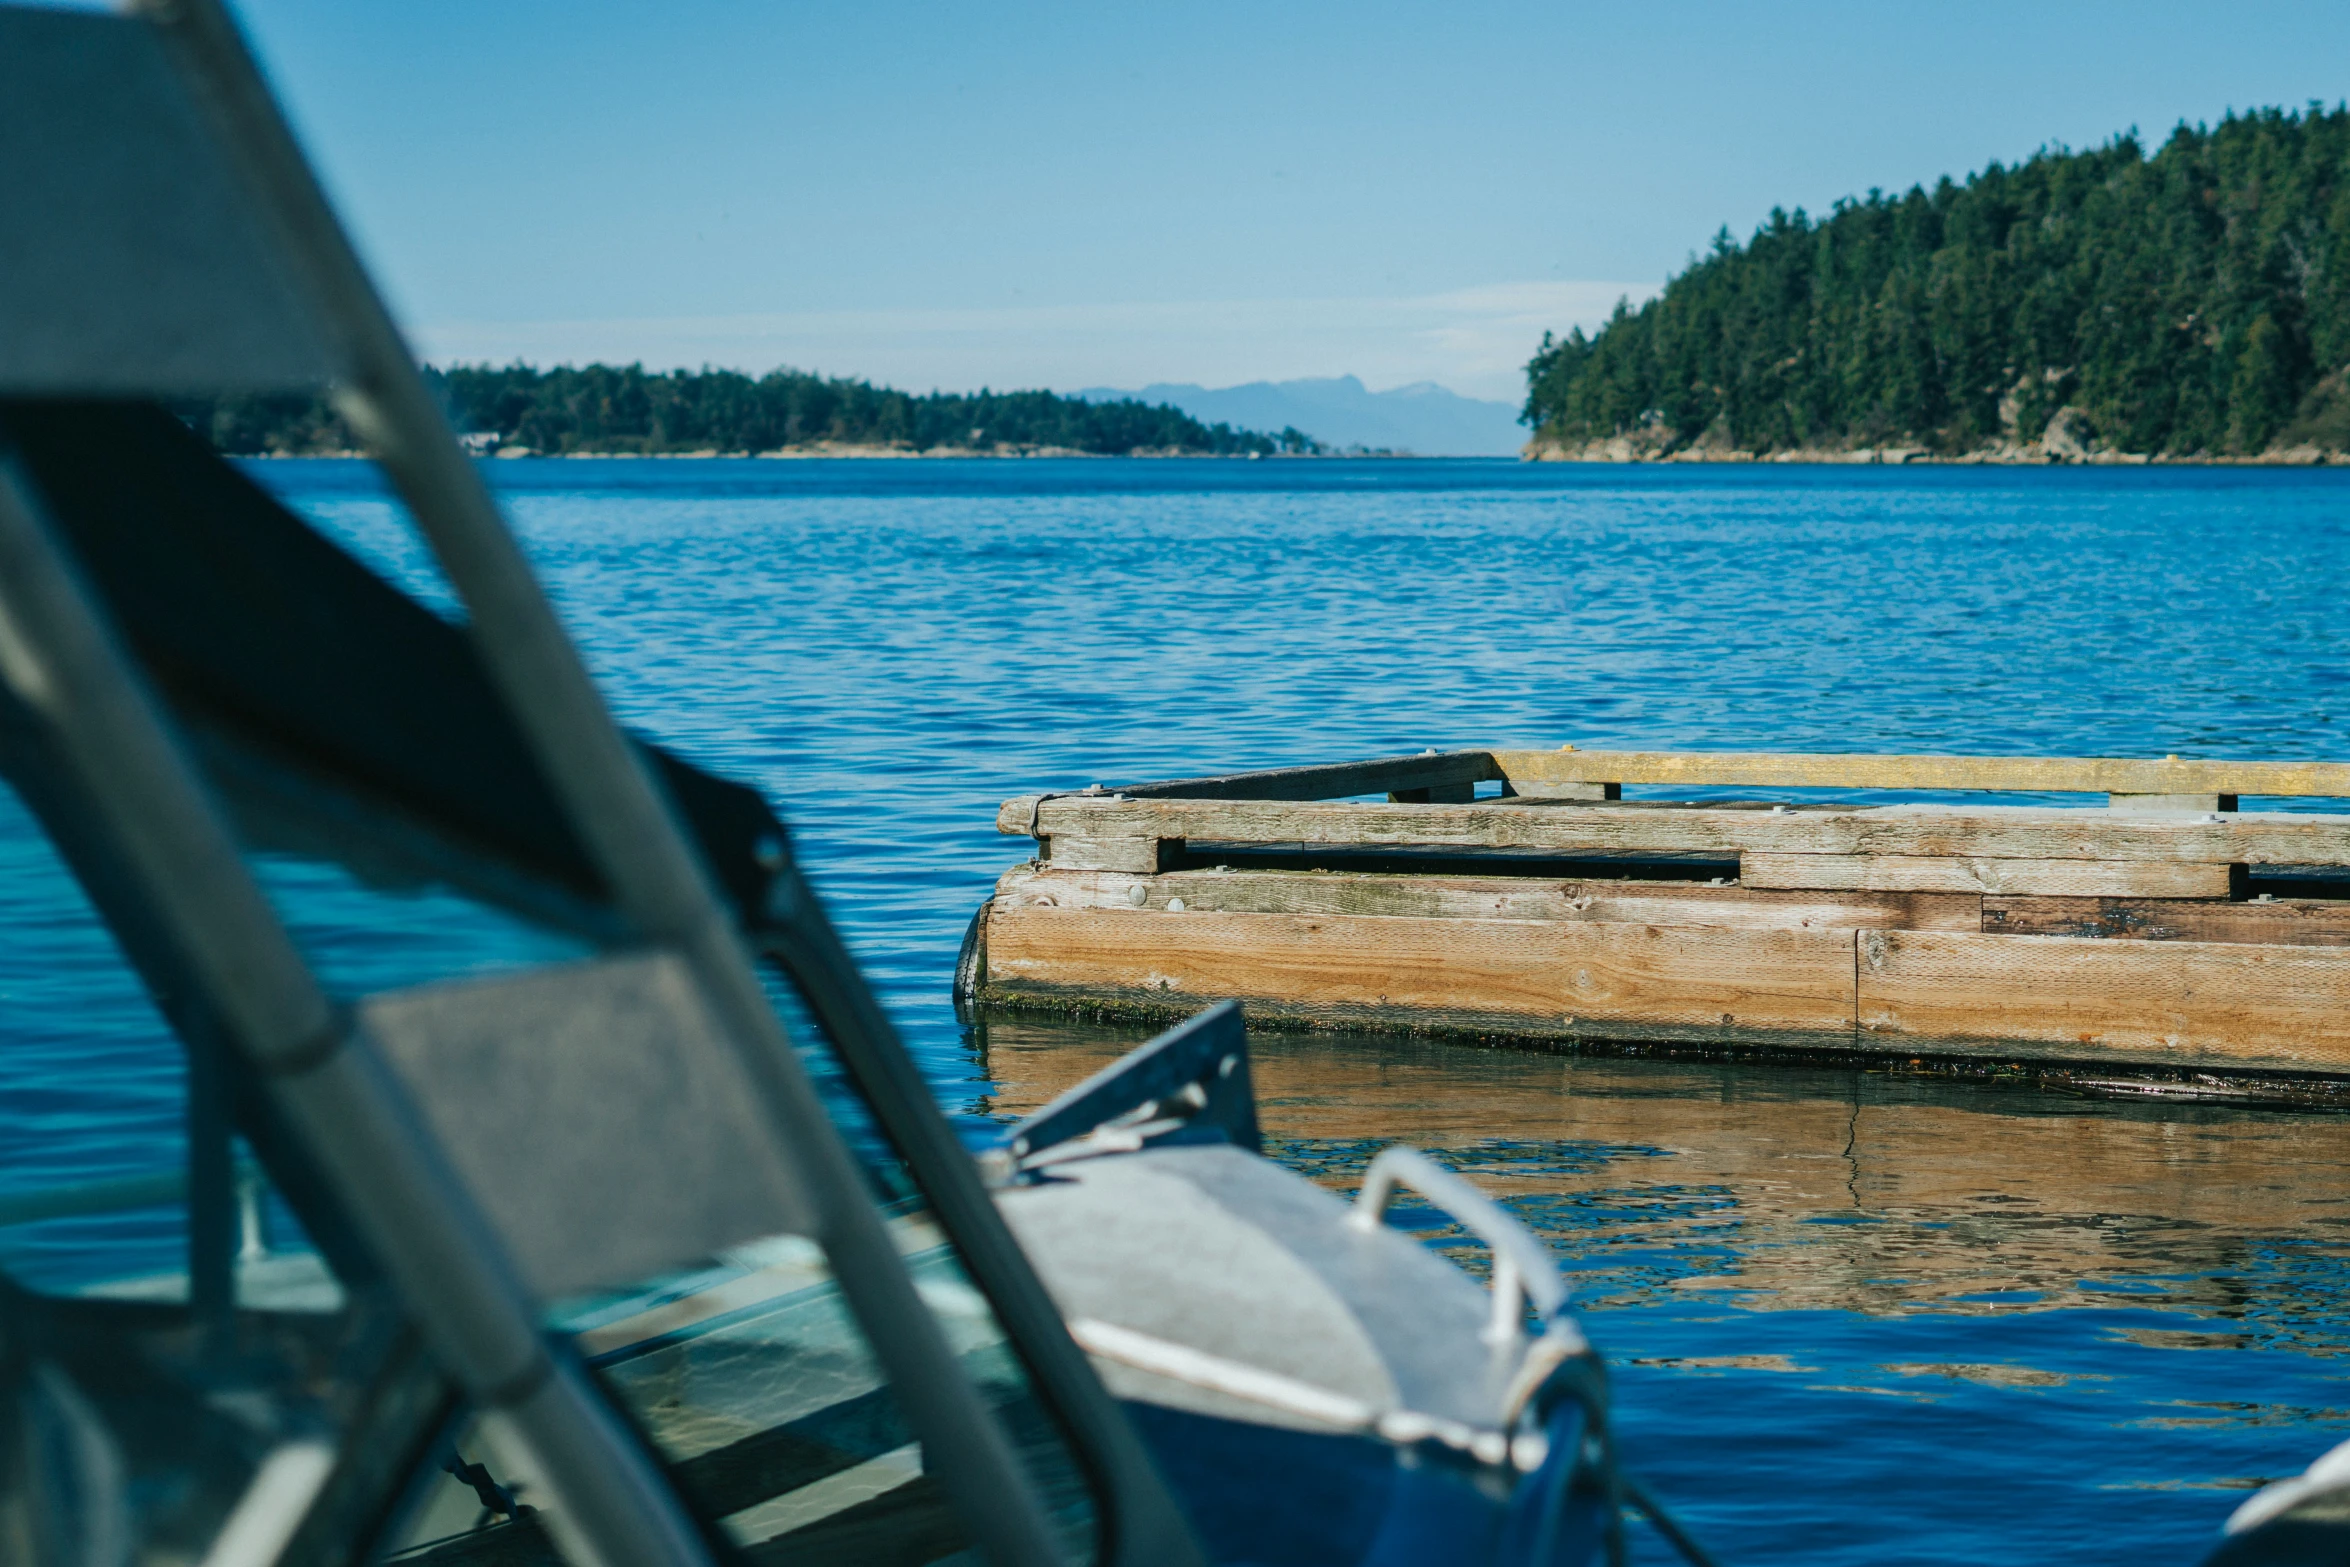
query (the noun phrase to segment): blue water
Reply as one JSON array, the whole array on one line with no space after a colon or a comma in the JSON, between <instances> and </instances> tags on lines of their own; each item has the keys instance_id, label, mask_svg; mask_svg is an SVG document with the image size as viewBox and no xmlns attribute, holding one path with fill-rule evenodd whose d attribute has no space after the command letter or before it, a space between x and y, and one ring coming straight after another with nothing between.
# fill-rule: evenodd
<instances>
[{"instance_id":1,"label":"blue water","mask_svg":"<svg viewBox=\"0 0 2350 1567\"><path fill-rule=\"evenodd\" d=\"M1528 467L1506 462L576 462L500 462L491 476L618 709L645 732L770 792L947 1105L961 1115L1013 1108L1034 1065L1116 1046L1115 1031L955 1023L947 981L964 922L995 876L1029 847L992 831L995 804L1016 792L1436 747L1592 745L2336 758L2349 756L2350 475L2331 472ZM2251 1480L2292 1472L2350 1431L2343 1237L2347 1127L2327 1116L2119 1104L1873 1074L1516 1056L1378 1041L1264 1040L1268 1129L1293 1163L1341 1187L1383 1139L1421 1141L1501 1190L1576 1272L1593 1334L1617 1361L1629 1452L1729 1562L2193 1561ZM20 814L0 803L0 1182L12 1190L169 1167L177 1159L174 1052ZM390 897L284 862L269 884L330 981L349 991L559 955L561 949L447 897ZM261 479L418 593L447 601L368 469L353 463L260 464ZM7 1232L5 1261L29 1278L70 1283L104 1246L169 1267L173 1233L154 1215Z\"/></svg>"}]
</instances>

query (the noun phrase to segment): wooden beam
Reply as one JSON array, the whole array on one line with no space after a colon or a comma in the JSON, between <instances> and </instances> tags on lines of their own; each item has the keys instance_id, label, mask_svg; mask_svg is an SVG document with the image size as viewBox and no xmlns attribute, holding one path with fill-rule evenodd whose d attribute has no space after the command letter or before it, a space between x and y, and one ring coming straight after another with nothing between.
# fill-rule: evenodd
<instances>
[{"instance_id":1,"label":"wooden beam","mask_svg":"<svg viewBox=\"0 0 2350 1567\"><path fill-rule=\"evenodd\" d=\"M2273 796L2350 797L2350 764L2163 759L1987 757L1835 754L1496 750L1491 755L1509 782L1578 782L1663 785L1959 791L1975 790L2157 795L2247 794Z\"/></svg>"},{"instance_id":2,"label":"wooden beam","mask_svg":"<svg viewBox=\"0 0 2350 1567\"><path fill-rule=\"evenodd\" d=\"M1231 870L1189 870L1154 876L1066 869L1057 860L1042 867L1016 866L998 881L995 896L1000 906L1124 911L1139 908L1162 910L1179 898L1187 911L1599 922L1740 929L1810 929L1900 928L1980 931L1983 899L1970 895L1868 892L1832 893L1765 891L1691 883Z\"/></svg>"},{"instance_id":3,"label":"wooden beam","mask_svg":"<svg viewBox=\"0 0 2350 1567\"><path fill-rule=\"evenodd\" d=\"M2233 812L2239 810L2239 796L2232 794L2142 794L2108 793L2108 807L2117 810L2205 813L2216 812Z\"/></svg>"},{"instance_id":4,"label":"wooden beam","mask_svg":"<svg viewBox=\"0 0 2350 1567\"><path fill-rule=\"evenodd\" d=\"M1456 805L1147 799L1118 802L1105 797L1015 798L999 811L999 831L1050 834L1324 846L1443 846L1554 854L1598 852L1764 853L2333 865L2350 865L2350 816L2301 813L2246 813L2212 818L2055 807L1721 808L1642 803L1574 804L1503 800Z\"/></svg>"},{"instance_id":5,"label":"wooden beam","mask_svg":"<svg viewBox=\"0 0 2350 1567\"><path fill-rule=\"evenodd\" d=\"M2218 903L2103 897L2046 898L1990 896L1982 900L1982 927L1987 933L2151 941L2183 941L2300 946L2350 946L2350 902L2326 899L2285 899Z\"/></svg>"},{"instance_id":6,"label":"wooden beam","mask_svg":"<svg viewBox=\"0 0 2350 1567\"><path fill-rule=\"evenodd\" d=\"M1740 882L1749 888L2095 896L2179 899L2225 899L2231 895L2232 868L2229 864L2158 861L2049 860L1943 856L1748 853L1740 862Z\"/></svg>"},{"instance_id":7,"label":"wooden beam","mask_svg":"<svg viewBox=\"0 0 2350 1567\"><path fill-rule=\"evenodd\" d=\"M1478 782L1498 780L1502 776L1488 751L1436 753L1256 771L1206 777L1125 785L1114 792L1137 798L1327 800L1437 788L1472 788Z\"/></svg>"},{"instance_id":8,"label":"wooden beam","mask_svg":"<svg viewBox=\"0 0 2350 1567\"><path fill-rule=\"evenodd\" d=\"M990 995L1186 1006L1238 996L1258 1010L1334 1024L1494 1027L1522 1035L1742 1039L1789 1037L1852 1043L1854 934L1848 930L1736 930L1620 924L1202 912L1107 911L996 904L990 907L986 932Z\"/></svg>"},{"instance_id":9,"label":"wooden beam","mask_svg":"<svg viewBox=\"0 0 2350 1567\"><path fill-rule=\"evenodd\" d=\"M1599 921L1220 911L1212 908L1063 906L1115 893L1107 874L1033 872L1010 877L988 913L989 996L999 1001L1122 1005L1179 1012L1234 995L1263 1015L1328 1025L1488 1032L1520 1037L1781 1045L2193 1068L2350 1073L2350 920L2332 923L2326 946L2025 936L1942 929L1746 929ZM1156 898L1179 886L1206 904L1210 872L1128 879ZM2249 906L2201 906L2214 921Z\"/></svg>"},{"instance_id":10,"label":"wooden beam","mask_svg":"<svg viewBox=\"0 0 2350 1567\"><path fill-rule=\"evenodd\" d=\"M1621 785L1617 783L1562 782L1523 779L1515 781L1505 781L1504 797L1590 801L1612 801L1621 799Z\"/></svg>"},{"instance_id":11,"label":"wooden beam","mask_svg":"<svg viewBox=\"0 0 2350 1567\"><path fill-rule=\"evenodd\" d=\"M1130 837L1089 837L1067 834L1055 834L1045 839L1047 861L1061 870L1153 873L1170 867L1184 848L1180 841Z\"/></svg>"},{"instance_id":12,"label":"wooden beam","mask_svg":"<svg viewBox=\"0 0 2350 1567\"><path fill-rule=\"evenodd\" d=\"M1867 930L1858 934L1858 1019L1864 1048L1992 1051L2054 1059L2115 1060L2179 1067L2256 1068L2338 1073L2350 1067L2350 949Z\"/></svg>"}]
</instances>

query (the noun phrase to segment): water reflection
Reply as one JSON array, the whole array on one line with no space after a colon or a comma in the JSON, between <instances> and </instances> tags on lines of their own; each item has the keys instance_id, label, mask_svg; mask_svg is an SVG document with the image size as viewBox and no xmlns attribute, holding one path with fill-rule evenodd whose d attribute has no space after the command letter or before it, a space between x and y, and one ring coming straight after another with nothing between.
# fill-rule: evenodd
<instances>
[{"instance_id":1,"label":"water reflection","mask_svg":"<svg viewBox=\"0 0 2350 1567\"><path fill-rule=\"evenodd\" d=\"M1829 1308L1879 1314L2113 1306L2135 1296L2248 1324L2214 1343L2275 1331L2341 1343L2341 1329L2312 1319L2297 1266L2340 1258L2350 1211L2350 1128L2336 1115L2191 1104L2121 1103L1993 1082L1788 1066L1559 1057L1360 1036L1256 1034L1252 1041L1266 1133L1278 1156L1324 1183L1345 1187L1376 1149L1396 1140L1441 1150L1553 1241L1589 1309L1630 1305L1675 1290L1732 1290L1746 1309ZM1110 1060L1130 1039L1080 1025L994 1019L985 1030L1001 1111L1023 1112Z\"/></svg>"},{"instance_id":2,"label":"water reflection","mask_svg":"<svg viewBox=\"0 0 2350 1567\"><path fill-rule=\"evenodd\" d=\"M2198 1560L2243 1489L2290 1472L2350 1432L2343 1225L2350 1212L2350 1124L2337 1114L2075 1097L2008 1083L1782 1066L1559 1057L1363 1036L1254 1034L1251 1045L1269 1151L1319 1181L1346 1190L1380 1146L1413 1142L1474 1177L1544 1235L1574 1279L1587 1324L1615 1363L1631 1453L1738 1562L1982 1561L2010 1554L2027 1519L2039 1561ZM1025 1113L1144 1037L1099 1026L997 1018L979 1032L997 1114ZM1478 1248L1423 1210L1427 1239L1477 1268Z\"/></svg>"}]
</instances>

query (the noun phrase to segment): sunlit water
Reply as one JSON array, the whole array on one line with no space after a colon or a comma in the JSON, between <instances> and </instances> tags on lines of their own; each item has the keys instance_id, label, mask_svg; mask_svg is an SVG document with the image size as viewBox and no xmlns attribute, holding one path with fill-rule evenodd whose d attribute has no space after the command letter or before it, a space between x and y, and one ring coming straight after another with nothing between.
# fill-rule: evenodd
<instances>
[{"instance_id":1,"label":"sunlit water","mask_svg":"<svg viewBox=\"0 0 2350 1567\"><path fill-rule=\"evenodd\" d=\"M1036 789L1439 747L1592 745L2339 758L2350 754L2350 662L2337 627L2350 594L2350 476L2326 472L1532 468L1505 463L840 463L502 462L491 473L615 704L641 730L769 791L952 1112L1016 1113L1133 1041L1116 1030L1016 1020L959 1027L947 986L962 927L995 876L1029 847L992 831L999 800ZM2326 1114L2127 1104L1888 1074L1539 1056L1332 1035L1258 1040L1266 1126L1282 1159L1342 1189L1384 1142L1419 1142L1490 1185L1554 1243L1617 1375L1630 1455L1730 1562L2189 1562L2252 1480L2291 1472L2350 1431L2343 1224L2350 1219L2350 1124ZM178 1156L174 1053L22 818L0 803L0 1181L8 1191L169 1167ZM386 900L288 863L270 884L329 979L351 992L558 953L443 897ZM279 462L261 478L417 592L446 601L364 467ZM27 1276L69 1281L107 1245L168 1267L172 1238L149 1218L17 1231L6 1259Z\"/></svg>"}]
</instances>

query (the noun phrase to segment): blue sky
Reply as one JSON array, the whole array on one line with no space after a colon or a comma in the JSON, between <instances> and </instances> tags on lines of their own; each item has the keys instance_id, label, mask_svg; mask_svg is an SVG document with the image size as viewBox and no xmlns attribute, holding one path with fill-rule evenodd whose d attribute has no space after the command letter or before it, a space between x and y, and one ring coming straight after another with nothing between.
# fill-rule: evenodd
<instances>
[{"instance_id":1,"label":"blue sky","mask_svg":"<svg viewBox=\"0 0 2350 1567\"><path fill-rule=\"evenodd\" d=\"M650 364L794 365L918 387L1139 385L1357 373L1375 388L1429 378L1475 396L1512 397L1542 329L1597 319L1620 294L1653 289L1724 224L1743 235L1776 204L1811 207L2139 127L2151 136L2240 107L2350 94L2350 4L2326 3L1574 4L935 5L613 0L247 0L240 10L418 343L434 357L640 358Z\"/></svg>"}]
</instances>

